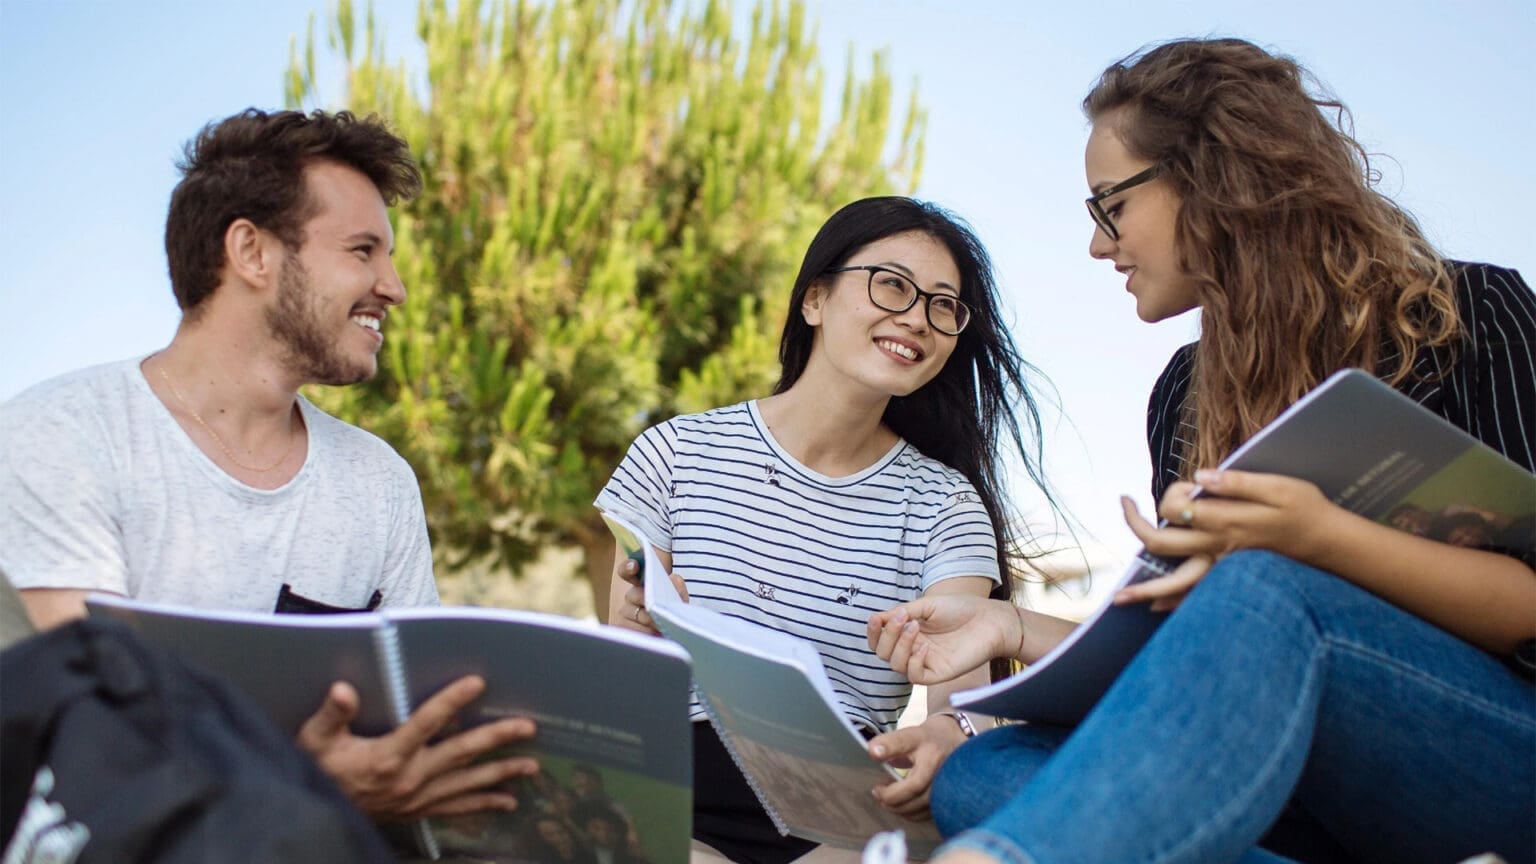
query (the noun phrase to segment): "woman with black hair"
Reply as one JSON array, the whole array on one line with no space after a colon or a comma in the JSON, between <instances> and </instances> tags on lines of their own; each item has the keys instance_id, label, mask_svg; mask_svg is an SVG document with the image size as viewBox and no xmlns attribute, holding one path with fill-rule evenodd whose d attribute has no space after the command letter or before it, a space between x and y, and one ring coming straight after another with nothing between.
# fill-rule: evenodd
<instances>
[{"instance_id":1,"label":"woman with black hair","mask_svg":"<svg viewBox=\"0 0 1536 864\"><path fill-rule=\"evenodd\" d=\"M1000 439L1009 438L1040 488L1038 411L1026 386L1026 366L1003 327L988 255L970 230L940 208L899 196L855 201L835 213L812 240L795 283L780 349L782 376L770 397L669 420L642 433L597 500L598 506L642 528L694 602L809 640L817 645L842 708L871 735L871 757L912 765L907 777L874 791L886 806L908 817L926 818L928 786L938 765L964 738L969 721L945 710L948 691L988 681L986 663L929 692L930 717L920 726L892 731L911 694L910 681L886 668L864 643L869 614L924 595L1008 596L1011 566L1020 550L1001 492ZM787 861L810 850L812 843L779 836L695 704L695 837L737 861ZM632 567L621 553L616 561L608 623L654 634ZM1014 407L1022 406L1032 446L1026 444Z\"/></svg>"}]
</instances>

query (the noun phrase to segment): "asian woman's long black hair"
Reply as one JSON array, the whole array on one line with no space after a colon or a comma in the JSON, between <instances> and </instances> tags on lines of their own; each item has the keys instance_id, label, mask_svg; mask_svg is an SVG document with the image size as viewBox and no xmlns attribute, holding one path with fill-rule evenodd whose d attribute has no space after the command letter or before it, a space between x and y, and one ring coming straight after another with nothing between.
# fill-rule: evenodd
<instances>
[{"instance_id":1,"label":"asian woman's long black hair","mask_svg":"<svg viewBox=\"0 0 1536 864\"><path fill-rule=\"evenodd\" d=\"M781 376L773 391L777 394L789 389L806 369L815 333L799 312L808 291L865 246L890 236L915 231L927 234L947 247L961 276L960 297L974 312L947 362L935 378L910 395L889 399L882 422L921 452L962 473L976 489L994 528L1002 583L992 593L993 598L1011 600L1014 575L1037 547L1022 536L1003 488L1002 440L1006 438L1017 452L1027 473L1056 514L1061 512L1043 473L1042 421L1027 379L1041 373L1023 359L1002 322L991 260L977 237L963 221L938 206L904 197L892 196L862 199L844 206L823 225L809 246L794 285L780 346ZM993 678L1006 673L1006 662L993 664Z\"/></svg>"}]
</instances>

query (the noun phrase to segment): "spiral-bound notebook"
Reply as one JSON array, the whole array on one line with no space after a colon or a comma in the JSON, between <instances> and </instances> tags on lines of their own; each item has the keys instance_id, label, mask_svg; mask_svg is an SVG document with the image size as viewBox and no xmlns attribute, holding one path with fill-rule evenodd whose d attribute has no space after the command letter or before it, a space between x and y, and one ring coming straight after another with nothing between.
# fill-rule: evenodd
<instances>
[{"instance_id":1,"label":"spiral-bound notebook","mask_svg":"<svg viewBox=\"0 0 1536 864\"><path fill-rule=\"evenodd\" d=\"M892 782L899 775L867 754L865 737L840 709L816 647L804 640L683 601L649 542L633 526L608 514L603 514L624 553L644 556L646 606L664 635L680 644L692 656L694 678L701 704L764 807L781 832L843 849L862 849L874 834L898 829L905 832L909 856L926 859L941 840L932 822L910 822L882 807L869 792L876 786Z\"/></svg>"},{"instance_id":2,"label":"spiral-bound notebook","mask_svg":"<svg viewBox=\"0 0 1536 864\"><path fill-rule=\"evenodd\" d=\"M539 758L542 774L513 782L520 805L517 811L425 820L412 827L419 853L433 859L443 850L500 861L545 861L540 815L562 807L583 818L620 819L646 859L655 864L687 862L692 806L692 742L688 721L689 663L686 652L666 641L540 613L480 608L429 608L337 615L275 615L225 612L150 604L107 595L94 595L86 602L92 614L121 619L145 638L234 683L261 705L280 729L292 735L319 706L332 682L345 679L359 691L361 709L351 731L367 736L387 733L441 687L467 674L481 675L487 691L456 718L458 730L503 717L528 716L538 724L536 737L492 755L526 754ZM578 825L575 845L587 843Z\"/></svg>"}]
</instances>

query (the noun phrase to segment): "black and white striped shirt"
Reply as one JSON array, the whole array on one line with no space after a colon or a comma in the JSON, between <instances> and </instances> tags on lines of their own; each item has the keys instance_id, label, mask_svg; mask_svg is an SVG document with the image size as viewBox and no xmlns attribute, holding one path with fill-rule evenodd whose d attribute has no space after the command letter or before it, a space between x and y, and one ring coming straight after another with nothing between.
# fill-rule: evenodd
<instances>
[{"instance_id":1,"label":"black and white striped shirt","mask_svg":"<svg viewBox=\"0 0 1536 864\"><path fill-rule=\"evenodd\" d=\"M851 719L878 729L892 728L910 696L910 683L869 651L864 630L870 615L915 598L935 582L959 575L999 579L994 531L974 488L961 474L900 441L876 463L851 476L831 478L808 469L783 450L768 431L754 403L743 403L698 414L676 417L642 433L596 500L597 506L637 525L655 545L672 552L674 571L685 579L692 602L811 641L818 648L837 696ZM704 716L695 703L694 719Z\"/></svg>"},{"instance_id":2,"label":"black and white striped shirt","mask_svg":"<svg viewBox=\"0 0 1536 864\"><path fill-rule=\"evenodd\" d=\"M1536 296L1517 271L1486 264L1450 262L1456 277L1456 300L1464 335L1453 351L1422 349L1416 358L1413 373L1397 385L1409 397L1527 469L1536 467ZM1156 382L1148 407L1147 435L1153 466L1152 492L1158 502L1169 485L1179 479L1183 465L1180 453L1192 439L1194 431L1182 416L1197 342L1179 348ZM1383 358L1384 367L1395 363L1396 355Z\"/></svg>"}]
</instances>

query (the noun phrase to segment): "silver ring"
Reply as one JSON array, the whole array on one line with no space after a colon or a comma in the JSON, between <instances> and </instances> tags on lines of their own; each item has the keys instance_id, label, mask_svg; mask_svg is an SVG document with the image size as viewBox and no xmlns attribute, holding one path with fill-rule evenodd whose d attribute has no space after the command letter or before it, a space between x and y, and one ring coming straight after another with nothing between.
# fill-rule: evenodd
<instances>
[{"instance_id":1,"label":"silver ring","mask_svg":"<svg viewBox=\"0 0 1536 864\"><path fill-rule=\"evenodd\" d=\"M1182 525L1190 528L1194 528L1195 512L1195 503L1192 499L1188 505L1181 510L1179 514L1179 519Z\"/></svg>"},{"instance_id":2,"label":"silver ring","mask_svg":"<svg viewBox=\"0 0 1536 864\"><path fill-rule=\"evenodd\" d=\"M634 623L638 623L638 615L640 611L640 607L636 606L632 608L631 619Z\"/></svg>"}]
</instances>

